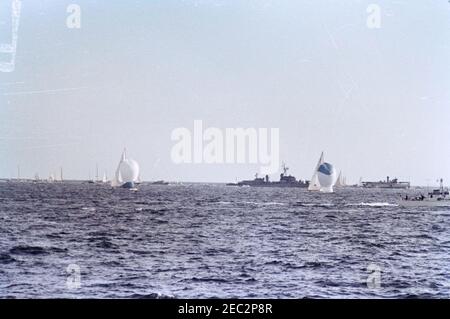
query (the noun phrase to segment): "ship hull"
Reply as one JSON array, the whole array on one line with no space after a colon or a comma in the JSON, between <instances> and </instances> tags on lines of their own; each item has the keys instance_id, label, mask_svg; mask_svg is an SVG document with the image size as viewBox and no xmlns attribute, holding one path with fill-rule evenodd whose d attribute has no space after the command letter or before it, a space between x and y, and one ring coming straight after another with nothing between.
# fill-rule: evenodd
<instances>
[{"instance_id":1,"label":"ship hull","mask_svg":"<svg viewBox=\"0 0 450 319\"><path fill-rule=\"evenodd\" d=\"M268 183L255 184L249 183L248 183L227 184L227 186L251 187L259 187L280 188L308 188L309 184L307 183L284 183L270 182Z\"/></svg>"},{"instance_id":2,"label":"ship hull","mask_svg":"<svg viewBox=\"0 0 450 319\"><path fill-rule=\"evenodd\" d=\"M369 183L363 183L363 187L366 188L373 188L392 189L406 189L410 188L410 184L408 183L384 183L371 183L367 182Z\"/></svg>"},{"instance_id":3,"label":"ship hull","mask_svg":"<svg viewBox=\"0 0 450 319\"><path fill-rule=\"evenodd\" d=\"M450 199L440 200L430 200L424 199L426 200L403 200L399 202L399 206L408 207L450 207Z\"/></svg>"},{"instance_id":4,"label":"ship hull","mask_svg":"<svg viewBox=\"0 0 450 319\"><path fill-rule=\"evenodd\" d=\"M135 184L132 182L128 182L124 183L121 187L127 189L133 189L135 188Z\"/></svg>"}]
</instances>

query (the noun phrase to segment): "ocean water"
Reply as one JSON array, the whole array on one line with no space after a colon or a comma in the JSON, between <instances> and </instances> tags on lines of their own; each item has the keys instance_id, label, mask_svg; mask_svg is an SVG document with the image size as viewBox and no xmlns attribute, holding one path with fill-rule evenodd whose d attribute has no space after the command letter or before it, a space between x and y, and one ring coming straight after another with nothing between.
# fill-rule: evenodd
<instances>
[{"instance_id":1,"label":"ocean water","mask_svg":"<svg viewBox=\"0 0 450 319\"><path fill-rule=\"evenodd\" d=\"M198 184L159 186L142 184L137 192L100 185L77 183L39 183L0 183L0 298L236 298L450 298L450 208L403 208L396 205L397 200L405 191L371 190L351 188L338 190L333 194L310 193L302 189L260 188L243 188ZM68 269L77 269L72 274Z\"/></svg>"}]
</instances>

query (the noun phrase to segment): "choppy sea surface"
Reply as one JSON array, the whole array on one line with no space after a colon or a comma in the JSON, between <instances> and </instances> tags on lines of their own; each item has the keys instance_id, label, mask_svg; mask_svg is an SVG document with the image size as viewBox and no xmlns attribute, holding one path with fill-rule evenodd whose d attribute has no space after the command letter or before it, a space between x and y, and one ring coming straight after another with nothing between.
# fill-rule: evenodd
<instances>
[{"instance_id":1,"label":"choppy sea surface","mask_svg":"<svg viewBox=\"0 0 450 319\"><path fill-rule=\"evenodd\" d=\"M337 190L334 194L311 193L301 189L287 188L240 188L214 184L160 185L141 184L137 192L101 185L77 183L38 183L2 182L0 186L0 298L234 298L450 298L450 208L403 208L395 204L403 191L349 188Z\"/></svg>"}]
</instances>

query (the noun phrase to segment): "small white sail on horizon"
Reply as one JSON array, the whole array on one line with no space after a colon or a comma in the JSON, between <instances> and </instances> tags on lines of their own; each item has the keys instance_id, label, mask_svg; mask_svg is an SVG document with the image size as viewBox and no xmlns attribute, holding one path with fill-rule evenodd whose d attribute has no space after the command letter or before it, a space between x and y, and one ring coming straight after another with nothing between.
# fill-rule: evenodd
<instances>
[{"instance_id":1,"label":"small white sail on horizon","mask_svg":"<svg viewBox=\"0 0 450 319\"><path fill-rule=\"evenodd\" d=\"M342 174L342 171L340 171L337 179L334 185L334 187L344 187L345 185L345 183L344 178Z\"/></svg>"},{"instance_id":2,"label":"small white sail on horizon","mask_svg":"<svg viewBox=\"0 0 450 319\"><path fill-rule=\"evenodd\" d=\"M96 172L95 181L96 183L100 182L99 173L98 164L96 164Z\"/></svg>"},{"instance_id":3,"label":"small white sail on horizon","mask_svg":"<svg viewBox=\"0 0 450 319\"><path fill-rule=\"evenodd\" d=\"M106 170L103 175L102 181L103 183L107 183L108 179L107 181L107 177Z\"/></svg>"},{"instance_id":4,"label":"small white sail on horizon","mask_svg":"<svg viewBox=\"0 0 450 319\"><path fill-rule=\"evenodd\" d=\"M122 183L123 182L122 179L120 171L120 166L123 161L126 160L126 149L124 149L123 154L122 152L121 158L117 167L114 178L111 181L111 186L114 187L120 186Z\"/></svg>"},{"instance_id":5,"label":"small white sail on horizon","mask_svg":"<svg viewBox=\"0 0 450 319\"><path fill-rule=\"evenodd\" d=\"M314 172L309 184L308 190L311 191L320 191L321 188L318 177L318 170L321 164L322 165L324 162L324 152L322 152L318 162L314 170Z\"/></svg>"},{"instance_id":6,"label":"small white sail on horizon","mask_svg":"<svg viewBox=\"0 0 450 319\"><path fill-rule=\"evenodd\" d=\"M358 187L362 187L363 185L362 177L361 176L357 185Z\"/></svg>"}]
</instances>

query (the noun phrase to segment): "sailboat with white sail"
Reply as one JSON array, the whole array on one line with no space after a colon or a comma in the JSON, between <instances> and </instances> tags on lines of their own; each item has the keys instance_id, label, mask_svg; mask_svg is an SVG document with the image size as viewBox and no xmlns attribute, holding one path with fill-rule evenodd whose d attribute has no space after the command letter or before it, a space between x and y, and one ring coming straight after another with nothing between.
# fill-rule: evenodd
<instances>
[{"instance_id":1,"label":"sailboat with white sail","mask_svg":"<svg viewBox=\"0 0 450 319\"><path fill-rule=\"evenodd\" d=\"M124 149L120 161L116 170L115 178L111 182L111 186L115 187L119 187L131 189L135 190L135 183L139 181L139 165L136 161L132 159L127 157L126 149Z\"/></svg>"},{"instance_id":2,"label":"sailboat with white sail","mask_svg":"<svg viewBox=\"0 0 450 319\"><path fill-rule=\"evenodd\" d=\"M99 177L99 173L98 164L96 164L96 172L95 181L97 184L100 180Z\"/></svg>"},{"instance_id":3,"label":"sailboat with white sail","mask_svg":"<svg viewBox=\"0 0 450 319\"><path fill-rule=\"evenodd\" d=\"M108 182L108 180L107 175L106 170L103 175L102 182L103 184L104 182L104 184Z\"/></svg>"},{"instance_id":4,"label":"sailboat with white sail","mask_svg":"<svg viewBox=\"0 0 450 319\"><path fill-rule=\"evenodd\" d=\"M318 191L328 193L333 193L333 186L335 183L336 178L336 174L335 169L332 164L328 163L324 161L324 153L322 152L313 174L311 181L308 188L309 191Z\"/></svg>"},{"instance_id":5,"label":"sailboat with white sail","mask_svg":"<svg viewBox=\"0 0 450 319\"><path fill-rule=\"evenodd\" d=\"M322 152L314 171L313 175L309 184L308 190L311 191L320 191L321 186L320 185L318 177L318 170L321 164L322 165L324 162L324 152Z\"/></svg>"},{"instance_id":6,"label":"sailboat with white sail","mask_svg":"<svg viewBox=\"0 0 450 319\"><path fill-rule=\"evenodd\" d=\"M340 171L337 179L335 185L334 183L334 187L339 188L347 186L346 183L346 178L343 176L342 171Z\"/></svg>"}]
</instances>

